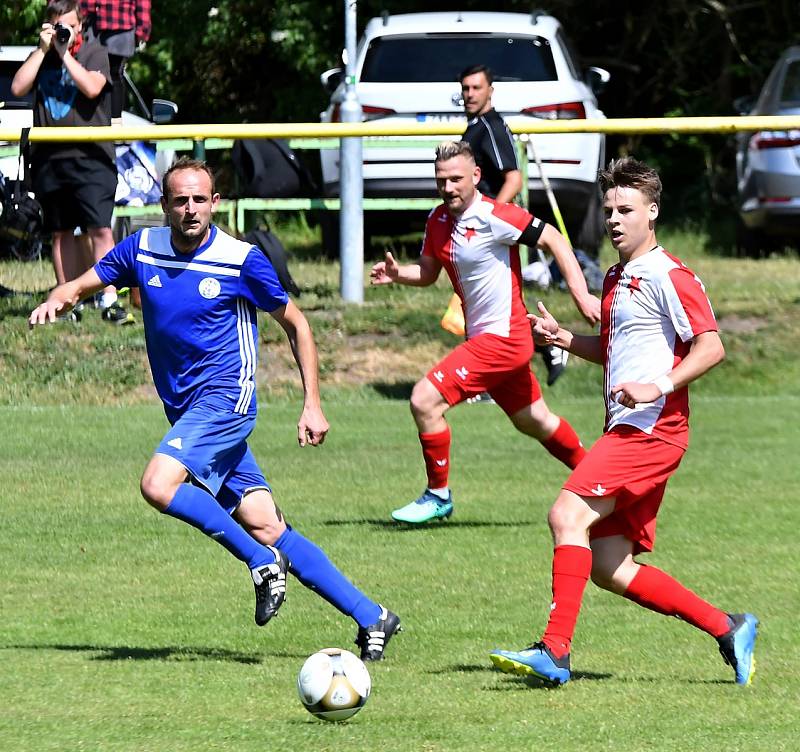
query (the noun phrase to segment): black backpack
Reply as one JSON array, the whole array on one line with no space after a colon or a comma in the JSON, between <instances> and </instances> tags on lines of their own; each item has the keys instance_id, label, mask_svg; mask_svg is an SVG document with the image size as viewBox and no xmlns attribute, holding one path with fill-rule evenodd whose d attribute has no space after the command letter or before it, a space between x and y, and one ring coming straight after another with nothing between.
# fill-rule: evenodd
<instances>
[{"instance_id":1,"label":"black backpack","mask_svg":"<svg viewBox=\"0 0 800 752\"><path fill-rule=\"evenodd\" d=\"M244 241L258 248L267 256L275 270L282 287L289 293L295 296L300 296L301 291L289 272L288 265L288 254L281 242L270 230L270 228L252 230L244 236Z\"/></svg>"},{"instance_id":2,"label":"black backpack","mask_svg":"<svg viewBox=\"0 0 800 752\"><path fill-rule=\"evenodd\" d=\"M240 183L239 194L244 197L261 198L283 198L315 195L316 185L308 170L284 140L278 139L246 139L235 141L231 154L232 161Z\"/></svg>"},{"instance_id":3,"label":"black backpack","mask_svg":"<svg viewBox=\"0 0 800 752\"><path fill-rule=\"evenodd\" d=\"M19 146L19 165L16 179L12 181L0 180L0 246L16 258L26 261L40 255L42 249L43 215L41 206L30 191L29 162L29 138L30 128L24 128L21 132Z\"/></svg>"}]
</instances>

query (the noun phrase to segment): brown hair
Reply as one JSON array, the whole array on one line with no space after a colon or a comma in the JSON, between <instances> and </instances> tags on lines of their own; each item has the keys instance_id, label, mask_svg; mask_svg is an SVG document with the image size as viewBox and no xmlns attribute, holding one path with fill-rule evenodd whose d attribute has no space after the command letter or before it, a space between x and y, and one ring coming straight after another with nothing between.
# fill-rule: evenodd
<instances>
[{"instance_id":1,"label":"brown hair","mask_svg":"<svg viewBox=\"0 0 800 752\"><path fill-rule=\"evenodd\" d=\"M214 173L206 162L194 159L187 156L183 156L173 163L164 174L162 180L162 192L167 201L169 198L169 178L173 172L184 170L190 170L203 171L209 176L211 188L211 194L215 195L215 180Z\"/></svg>"},{"instance_id":2,"label":"brown hair","mask_svg":"<svg viewBox=\"0 0 800 752\"><path fill-rule=\"evenodd\" d=\"M660 208L662 185L659 175L655 170L646 164L631 157L624 157L619 159L611 161L606 169L600 171L598 177L601 190L604 195L611 188L619 187L632 188L640 191L650 203L654 203Z\"/></svg>"},{"instance_id":3,"label":"brown hair","mask_svg":"<svg viewBox=\"0 0 800 752\"><path fill-rule=\"evenodd\" d=\"M435 154L435 162L446 161L463 155L475 163L474 153L470 145L467 141L444 141L437 146Z\"/></svg>"},{"instance_id":4,"label":"brown hair","mask_svg":"<svg viewBox=\"0 0 800 752\"><path fill-rule=\"evenodd\" d=\"M58 18L71 12L75 11L79 20L83 19L79 3L79 0L50 0L45 10L45 17L48 23L53 21Z\"/></svg>"}]
</instances>

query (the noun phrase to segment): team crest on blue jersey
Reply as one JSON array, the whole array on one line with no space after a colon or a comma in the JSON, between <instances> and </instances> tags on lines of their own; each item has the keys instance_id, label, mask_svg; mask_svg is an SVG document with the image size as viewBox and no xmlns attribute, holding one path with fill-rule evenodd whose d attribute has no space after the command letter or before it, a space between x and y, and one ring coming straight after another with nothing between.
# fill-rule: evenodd
<instances>
[{"instance_id":1,"label":"team crest on blue jersey","mask_svg":"<svg viewBox=\"0 0 800 752\"><path fill-rule=\"evenodd\" d=\"M202 296L207 299L212 299L218 296L221 289L219 281L215 278L211 277L206 277L199 282L198 289Z\"/></svg>"}]
</instances>

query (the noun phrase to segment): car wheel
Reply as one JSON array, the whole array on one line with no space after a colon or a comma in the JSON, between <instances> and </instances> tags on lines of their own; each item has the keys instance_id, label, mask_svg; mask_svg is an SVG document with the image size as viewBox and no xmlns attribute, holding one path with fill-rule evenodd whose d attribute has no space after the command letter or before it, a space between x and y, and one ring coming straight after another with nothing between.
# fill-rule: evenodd
<instances>
[{"instance_id":1,"label":"car wheel","mask_svg":"<svg viewBox=\"0 0 800 752\"><path fill-rule=\"evenodd\" d=\"M765 234L759 230L747 227L740 217L737 222L736 233L736 255L742 257L761 258L765 256L769 249L769 245Z\"/></svg>"}]
</instances>

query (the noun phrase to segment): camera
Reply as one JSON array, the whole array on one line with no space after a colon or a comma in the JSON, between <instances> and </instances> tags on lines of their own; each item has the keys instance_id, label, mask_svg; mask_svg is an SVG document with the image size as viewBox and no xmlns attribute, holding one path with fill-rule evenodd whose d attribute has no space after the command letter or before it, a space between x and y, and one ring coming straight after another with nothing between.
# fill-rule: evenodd
<instances>
[{"instance_id":1,"label":"camera","mask_svg":"<svg viewBox=\"0 0 800 752\"><path fill-rule=\"evenodd\" d=\"M72 30L71 28L60 23L54 24L54 35L57 42L62 45L70 42L72 35Z\"/></svg>"}]
</instances>

